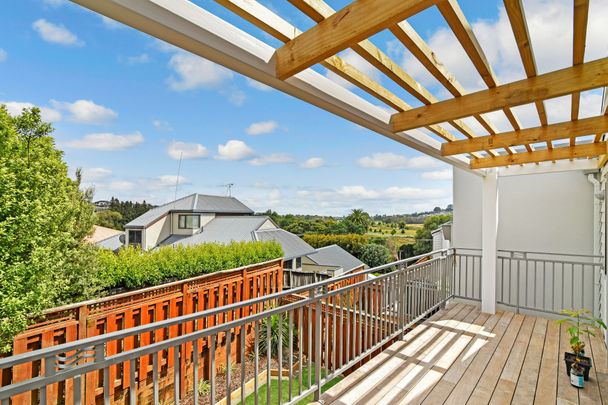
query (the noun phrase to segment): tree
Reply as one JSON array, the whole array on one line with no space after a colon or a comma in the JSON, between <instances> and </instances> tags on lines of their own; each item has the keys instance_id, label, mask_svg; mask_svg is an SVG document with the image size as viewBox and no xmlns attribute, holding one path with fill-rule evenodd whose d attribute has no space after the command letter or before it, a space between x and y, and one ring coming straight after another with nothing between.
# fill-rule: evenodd
<instances>
[{"instance_id":1,"label":"tree","mask_svg":"<svg viewBox=\"0 0 608 405\"><path fill-rule=\"evenodd\" d=\"M63 160L62 152L55 147L53 138L49 135L52 129L49 124L42 122L39 108L26 109L19 117L11 117L4 106L0 106L0 352L10 351L13 336L26 328L32 315L37 315L44 309L76 300L88 298L98 290L95 281L96 268L96 256L93 248L82 243L82 239L91 232L94 219L94 209L90 201L91 189L84 192L79 189L79 175L76 181L69 178L67 165Z\"/></svg>"},{"instance_id":2,"label":"tree","mask_svg":"<svg viewBox=\"0 0 608 405\"><path fill-rule=\"evenodd\" d=\"M370 217L368 213L361 209L353 209L349 215L344 219L344 221L349 230L349 233L357 233L362 234L366 232L372 222Z\"/></svg>"},{"instance_id":3,"label":"tree","mask_svg":"<svg viewBox=\"0 0 608 405\"><path fill-rule=\"evenodd\" d=\"M441 225L451 220L452 216L448 214L444 214L440 215L435 215L429 216L425 219L423 227L418 229L415 234L414 253L416 255L423 254L432 251L432 236L431 232L436 229Z\"/></svg>"},{"instance_id":4,"label":"tree","mask_svg":"<svg viewBox=\"0 0 608 405\"><path fill-rule=\"evenodd\" d=\"M123 218L120 213L112 210L104 210L106 211L101 211L96 214L96 224L100 226L120 230L125 226L122 223Z\"/></svg>"},{"instance_id":5,"label":"tree","mask_svg":"<svg viewBox=\"0 0 608 405\"><path fill-rule=\"evenodd\" d=\"M362 247L359 259L371 267L375 267L383 265L391 261L391 257L390 250L385 246L377 244L368 244Z\"/></svg>"}]
</instances>

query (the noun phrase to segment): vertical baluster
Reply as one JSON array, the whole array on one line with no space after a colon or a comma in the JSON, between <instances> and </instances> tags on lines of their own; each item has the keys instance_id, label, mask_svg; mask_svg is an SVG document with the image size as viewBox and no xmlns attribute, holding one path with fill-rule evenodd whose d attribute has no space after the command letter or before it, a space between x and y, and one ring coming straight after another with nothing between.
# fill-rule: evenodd
<instances>
[{"instance_id":1,"label":"vertical baluster","mask_svg":"<svg viewBox=\"0 0 608 405\"><path fill-rule=\"evenodd\" d=\"M180 367L181 369L180 362L180 345L174 347L173 353L174 357L173 361L174 367L174 404L179 405L180 401Z\"/></svg>"},{"instance_id":2,"label":"vertical baluster","mask_svg":"<svg viewBox=\"0 0 608 405\"><path fill-rule=\"evenodd\" d=\"M321 385L322 349L321 340L322 318L321 319L322 313L321 299L320 297L316 299L315 322L315 382L316 386L315 388L314 397L315 401L319 401L321 394Z\"/></svg>"},{"instance_id":3,"label":"vertical baluster","mask_svg":"<svg viewBox=\"0 0 608 405\"><path fill-rule=\"evenodd\" d=\"M345 307L346 313L346 318L345 341L345 363L348 363L350 360L350 338L353 332L351 329L351 324L350 320L352 296L352 289L348 289L345 295L346 297L346 303Z\"/></svg>"},{"instance_id":4,"label":"vertical baluster","mask_svg":"<svg viewBox=\"0 0 608 405\"><path fill-rule=\"evenodd\" d=\"M227 405L231 405L231 392L232 394L231 381L232 376L231 369L231 357L232 335L232 330L228 329L226 332L226 391L226 401Z\"/></svg>"},{"instance_id":5,"label":"vertical baluster","mask_svg":"<svg viewBox=\"0 0 608 405\"><path fill-rule=\"evenodd\" d=\"M359 300L358 327L358 353L360 356L363 352L363 289L361 286L359 289Z\"/></svg>"},{"instance_id":6,"label":"vertical baluster","mask_svg":"<svg viewBox=\"0 0 608 405\"><path fill-rule=\"evenodd\" d=\"M327 375L329 371L329 349L330 351L329 342L329 319L330 301L328 296L326 296L325 301L325 310L321 312L325 320L324 322L325 326L325 330L322 330L322 341L325 347L324 354L324 362L325 374Z\"/></svg>"},{"instance_id":7,"label":"vertical baluster","mask_svg":"<svg viewBox=\"0 0 608 405\"><path fill-rule=\"evenodd\" d=\"M192 352L193 360L193 376L194 398L194 405L198 405L199 401L199 394L198 390L199 382L198 361L199 353L199 348L198 344L200 339L195 339L192 344L193 344L192 348L193 354ZM198 329L195 325L195 330L199 330Z\"/></svg>"},{"instance_id":8,"label":"vertical baluster","mask_svg":"<svg viewBox=\"0 0 608 405\"><path fill-rule=\"evenodd\" d=\"M571 293L571 307L574 308L574 289L575 291L574 282L574 264L572 263L570 264L571 270L571 281L570 285Z\"/></svg>"},{"instance_id":9,"label":"vertical baluster","mask_svg":"<svg viewBox=\"0 0 608 405\"><path fill-rule=\"evenodd\" d=\"M266 332L266 346L267 368L266 394L266 403L270 405L271 387L271 358L272 354L271 337L271 319L272 318L268 317L266 323L267 323Z\"/></svg>"},{"instance_id":10,"label":"vertical baluster","mask_svg":"<svg viewBox=\"0 0 608 405\"><path fill-rule=\"evenodd\" d=\"M258 399L258 394L259 384L258 380L259 368L259 341L260 325L260 321L256 320L254 324L254 399L255 405L258 405L259 400Z\"/></svg>"},{"instance_id":11,"label":"vertical baluster","mask_svg":"<svg viewBox=\"0 0 608 405\"><path fill-rule=\"evenodd\" d=\"M288 360L289 362L288 381L289 389L288 400L290 401L292 400L293 386L293 310L288 311L288 322L289 330L288 334L289 350Z\"/></svg>"},{"instance_id":12,"label":"vertical baluster","mask_svg":"<svg viewBox=\"0 0 608 405\"><path fill-rule=\"evenodd\" d=\"M312 338L313 320L312 316L313 314L312 307L314 302L310 302L308 306L308 318L307 322L308 332L308 350L307 354L308 360L308 388L312 387L312 355L313 357L312 350L312 344L313 336ZM314 289L309 291L309 296L311 299L314 298L315 293Z\"/></svg>"},{"instance_id":13,"label":"vertical baluster","mask_svg":"<svg viewBox=\"0 0 608 405\"><path fill-rule=\"evenodd\" d=\"M298 361L299 359L298 374L299 374L298 379L299 384L298 387L298 395L302 394L303 377L302 373L304 368L303 355L303 317L304 305L298 309L298 340L299 354Z\"/></svg>"},{"instance_id":14,"label":"vertical baluster","mask_svg":"<svg viewBox=\"0 0 608 405\"><path fill-rule=\"evenodd\" d=\"M338 294L333 296L331 309L332 313L331 333L332 337L332 342L331 351L332 355L331 370L336 371L336 351L339 349L336 345L336 338L337 330L336 317L337 319L336 313Z\"/></svg>"},{"instance_id":15,"label":"vertical baluster","mask_svg":"<svg viewBox=\"0 0 608 405\"><path fill-rule=\"evenodd\" d=\"M340 317L339 340L338 347L339 345L339 364L340 369L343 365L343 352L344 348L343 347L345 335L344 326L344 319L343 294L339 294L335 297L339 298Z\"/></svg>"},{"instance_id":16,"label":"vertical baluster","mask_svg":"<svg viewBox=\"0 0 608 405\"><path fill-rule=\"evenodd\" d=\"M277 314L278 320L278 346L277 350L278 364L278 399L279 405L283 404L282 403L282 357L283 325L282 326L283 320L283 313Z\"/></svg>"},{"instance_id":17,"label":"vertical baluster","mask_svg":"<svg viewBox=\"0 0 608 405\"><path fill-rule=\"evenodd\" d=\"M374 311L374 296L375 298L374 289L374 283L370 283L368 289L368 296L369 308L368 315L369 313L370 334L370 338L371 346L373 346L377 343L375 339L375 335L374 324L375 320Z\"/></svg>"},{"instance_id":18,"label":"vertical baluster","mask_svg":"<svg viewBox=\"0 0 608 405\"><path fill-rule=\"evenodd\" d=\"M357 311L357 292L356 288L353 288L353 294L352 299L353 303L352 312L352 347L351 360L355 359L357 355L356 351L357 345L357 315L356 317Z\"/></svg>"},{"instance_id":19,"label":"vertical baluster","mask_svg":"<svg viewBox=\"0 0 608 405\"><path fill-rule=\"evenodd\" d=\"M367 286L363 286L362 292L365 311L363 325L363 351L367 350L369 346L369 334L367 333L368 329L368 323L367 316L369 312L368 303L368 299L369 295L368 293Z\"/></svg>"},{"instance_id":20,"label":"vertical baluster","mask_svg":"<svg viewBox=\"0 0 608 405\"><path fill-rule=\"evenodd\" d=\"M73 404L76 405L81 405L82 401L82 379L81 375L78 375L73 378ZM8 405L8 402L5 404Z\"/></svg>"},{"instance_id":21,"label":"vertical baluster","mask_svg":"<svg viewBox=\"0 0 608 405\"><path fill-rule=\"evenodd\" d=\"M217 336L215 334L211 336L210 349L210 386L211 384L210 400L211 404L215 404L216 402L215 398L216 394L216 369L215 360L216 344L216 340Z\"/></svg>"},{"instance_id":22,"label":"vertical baluster","mask_svg":"<svg viewBox=\"0 0 608 405\"><path fill-rule=\"evenodd\" d=\"M247 326L245 324L241 326L240 335L240 350L241 372L241 388L240 392L241 396L241 404L245 404L245 396L246 392L245 388L246 366L246 356L245 352L246 342L245 337L246 339L246 330Z\"/></svg>"},{"instance_id":23,"label":"vertical baluster","mask_svg":"<svg viewBox=\"0 0 608 405\"><path fill-rule=\"evenodd\" d=\"M153 394L154 404L159 404L160 400L159 395L159 371L158 352L154 351L152 355L153 361Z\"/></svg>"}]
</instances>

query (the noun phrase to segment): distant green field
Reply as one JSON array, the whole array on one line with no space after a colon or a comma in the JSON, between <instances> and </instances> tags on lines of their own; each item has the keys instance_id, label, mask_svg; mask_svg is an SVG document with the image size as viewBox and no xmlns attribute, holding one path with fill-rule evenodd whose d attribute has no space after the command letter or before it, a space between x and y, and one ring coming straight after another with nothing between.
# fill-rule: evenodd
<instances>
[{"instance_id":1,"label":"distant green field","mask_svg":"<svg viewBox=\"0 0 608 405\"><path fill-rule=\"evenodd\" d=\"M413 238L417 230L423 226L422 224L410 224L406 225L404 229L400 229L399 226L395 227L391 227L390 224L381 223L370 226L368 234L378 236L392 236L406 238ZM393 231L395 232L393 235Z\"/></svg>"}]
</instances>

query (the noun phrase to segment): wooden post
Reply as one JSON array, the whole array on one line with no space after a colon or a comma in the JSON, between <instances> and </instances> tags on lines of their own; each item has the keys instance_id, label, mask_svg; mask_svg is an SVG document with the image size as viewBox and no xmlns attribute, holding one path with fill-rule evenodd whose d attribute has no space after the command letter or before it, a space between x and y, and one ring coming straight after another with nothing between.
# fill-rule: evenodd
<instances>
[{"instance_id":1,"label":"wooden post","mask_svg":"<svg viewBox=\"0 0 608 405\"><path fill-rule=\"evenodd\" d=\"M496 310L496 282L497 248L498 216L498 178L496 169L487 170L487 175L483 178L482 193L482 236L481 297L481 306L482 312L494 314Z\"/></svg>"}]
</instances>

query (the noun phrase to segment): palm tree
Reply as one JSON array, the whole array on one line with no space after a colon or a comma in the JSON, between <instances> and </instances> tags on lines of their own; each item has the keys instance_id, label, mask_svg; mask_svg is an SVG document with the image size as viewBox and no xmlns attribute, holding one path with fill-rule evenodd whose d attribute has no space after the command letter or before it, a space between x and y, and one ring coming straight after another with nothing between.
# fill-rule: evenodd
<instances>
[{"instance_id":1,"label":"palm tree","mask_svg":"<svg viewBox=\"0 0 608 405\"><path fill-rule=\"evenodd\" d=\"M346 220L354 224L362 227L367 230L371 222L371 218L370 218L369 214L362 209L353 209L350 214L346 218Z\"/></svg>"}]
</instances>

